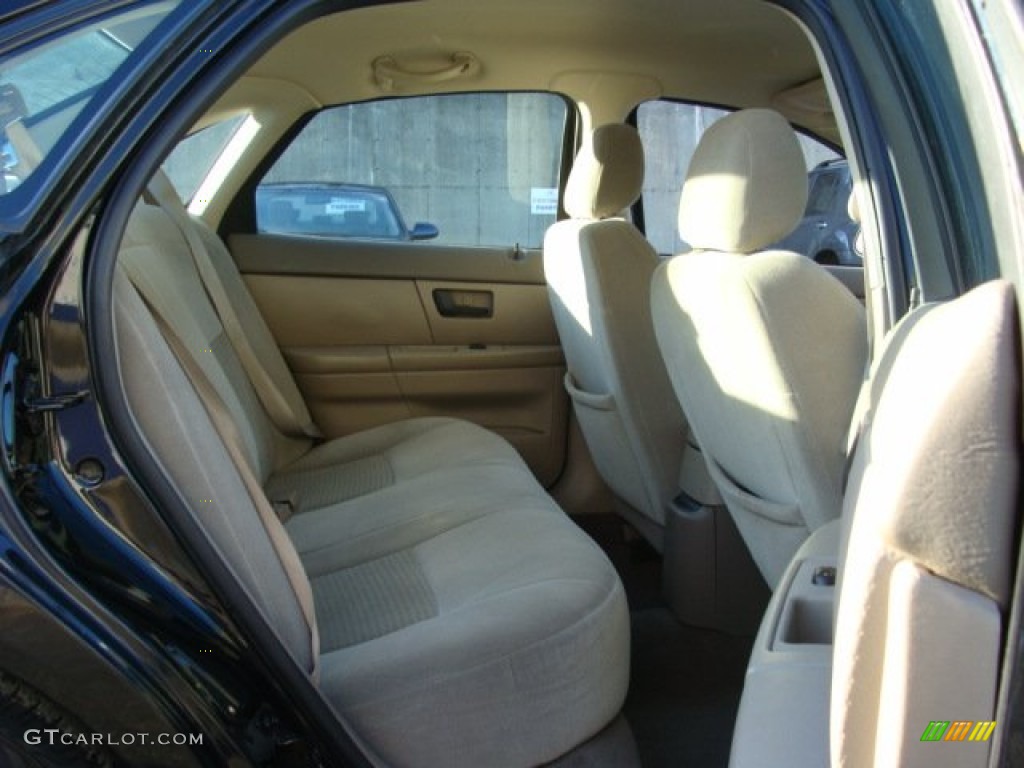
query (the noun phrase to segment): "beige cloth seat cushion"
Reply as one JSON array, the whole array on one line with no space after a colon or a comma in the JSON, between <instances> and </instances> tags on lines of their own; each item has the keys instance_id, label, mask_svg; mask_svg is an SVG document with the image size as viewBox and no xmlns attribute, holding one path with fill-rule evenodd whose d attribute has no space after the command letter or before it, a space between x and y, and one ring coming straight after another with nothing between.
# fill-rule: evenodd
<instances>
[{"instance_id":1,"label":"beige cloth seat cushion","mask_svg":"<svg viewBox=\"0 0 1024 768\"><path fill-rule=\"evenodd\" d=\"M434 417L411 419L371 429L317 446L297 460L271 475L265 486L269 499L290 501L294 512L298 513L343 502L406 480L443 469L495 465L526 468L524 461L508 442L493 432L461 420Z\"/></svg>"},{"instance_id":2,"label":"beige cloth seat cushion","mask_svg":"<svg viewBox=\"0 0 1024 768\"><path fill-rule=\"evenodd\" d=\"M554 760L601 731L620 711L629 681L629 627L625 596L615 571L598 547L568 520L505 440L474 425L449 419L414 419L313 447L309 441L284 438L268 419L204 294L180 233L160 209L140 204L125 235L115 288L115 315L121 376L140 430L191 509L303 669L312 669L319 640L319 687L374 753L395 765L498 766L534 765ZM223 443L129 276L160 285L159 311L196 358L239 428L242 451L270 494L293 496L296 509L278 542L268 536ZM312 638L285 571L297 553L313 592L319 634Z\"/></svg>"},{"instance_id":3,"label":"beige cloth seat cushion","mask_svg":"<svg viewBox=\"0 0 1024 768\"><path fill-rule=\"evenodd\" d=\"M620 710L628 683L628 614L622 587L601 552L539 491L513 498L514 479L506 477L504 492L486 506L457 501L463 487L439 482L427 496L423 484L399 485L379 500L379 512L397 507L437 510L440 515L419 513L383 533L324 552L300 554L308 564L321 627L321 686L328 697L390 764L517 766L551 760L597 732ZM479 495L487 498L490 475L478 478ZM369 498L359 499L360 512L368 511ZM530 488L519 475L520 490ZM366 561L367 550L379 556Z\"/></svg>"},{"instance_id":4,"label":"beige cloth seat cushion","mask_svg":"<svg viewBox=\"0 0 1024 768\"><path fill-rule=\"evenodd\" d=\"M619 712L628 683L628 613L621 584L601 551L559 510L509 444L479 427L447 419L422 419L374 430L323 446L310 462L384 456L396 466L393 482L377 490L297 514L285 525L311 580L321 632L321 688L389 763L405 765L529 765L541 755L550 760L576 745L569 733L593 735ZM421 450L438 448L446 438L470 451L463 462L440 462Z\"/></svg>"},{"instance_id":5,"label":"beige cloth seat cushion","mask_svg":"<svg viewBox=\"0 0 1024 768\"><path fill-rule=\"evenodd\" d=\"M287 521L286 527L310 574L384 555L395 549L413 545L421 536L440 532L502 509L515 508L539 497L545 504L550 501L542 490L536 494L530 472L509 467L457 467L425 474L350 500L295 515Z\"/></svg>"}]
</instances>

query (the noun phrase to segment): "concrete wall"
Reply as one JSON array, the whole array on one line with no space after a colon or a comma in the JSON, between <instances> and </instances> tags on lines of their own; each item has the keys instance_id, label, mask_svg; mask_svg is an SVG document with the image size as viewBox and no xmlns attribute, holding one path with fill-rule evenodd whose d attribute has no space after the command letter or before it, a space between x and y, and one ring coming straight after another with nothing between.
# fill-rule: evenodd
<instances>
[{"instance_id":1,"label":"concrete wall","mask_svg":"<svg viewBox=\"0 0 1024 768\"><path fill-rule=\"evenodd\" d=\"M316 181L360 183L387 187L398 203L408 227L421 220L435 224L441 232L438 243L537 247L556 215L530 203L533 190L556 187L566 107L556 96L531 94L477 94L471 95L372 102L329 110L316 116L266 177L267 182ZM649 239L663 253L678 252L683 246L675 231L679 191L699 135L725 112L713 109L655 102L640 108L639 123L646 151L645 220ZM215 126L185 143L172 155L166 166L184 195L198 184L208 162L231 133ZM835 155L821 144L802 138L808 168Z\"/></svg>"}]
</instances>

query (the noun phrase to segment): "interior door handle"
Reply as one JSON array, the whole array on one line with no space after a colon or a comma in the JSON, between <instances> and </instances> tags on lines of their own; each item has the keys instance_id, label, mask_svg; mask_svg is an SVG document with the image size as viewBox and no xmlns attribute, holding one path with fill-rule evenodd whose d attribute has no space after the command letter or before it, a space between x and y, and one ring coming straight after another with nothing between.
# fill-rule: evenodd
<instances>
[{"instance_id":1,"label":"interior door handle","mask_svg":"<svg viewBox=\"0 0 1024 768\"><path fill-rule=\"evenodd\" d=\"M493 317L493 292L484 290L440 289L434 289L432 293L433 299L438 312L442 317L451 318L472 318L481 319Z\"/></svg>"}]
</instances>

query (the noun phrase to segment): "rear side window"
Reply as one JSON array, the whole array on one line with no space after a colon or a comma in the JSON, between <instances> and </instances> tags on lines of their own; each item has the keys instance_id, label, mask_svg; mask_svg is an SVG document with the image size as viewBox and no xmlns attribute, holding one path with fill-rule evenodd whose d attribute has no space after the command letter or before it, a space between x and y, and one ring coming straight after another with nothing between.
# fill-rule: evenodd
<instances>
[{"instance_id":1,"label":"rear side window","mask_svg":"<svg viewBox=\"0 0 1024 768\"><path fill-rule=\"evenodd\" d=\"M254 196L258 231L323 237L386 240L425 240L455 246L539 248L546 228L556 220L559 170L567 115L566 103L560 96L544 93L490 93L444 95L365 102L322 110L307 123L259 183Z\"/></svg>"},{"instance_id":2,"label":"rear side window","mask_svg":"<svg viewBox=\"0 0 1024 768\"><path fill-rule=\"evenodd\" d=\"M673 254L687 249L688 245L681 240L677 230L678 206L682 185L695 149L703 133L715 122L730 113L726 110L695 104L665 101L654 101L641 104L637 111L637 127L645 148L646 170L642 198L646 236L660 254ZM841 157L828 146L806 136L798 135L809 171L822 162Z\"/></svg>"}]
</instances>

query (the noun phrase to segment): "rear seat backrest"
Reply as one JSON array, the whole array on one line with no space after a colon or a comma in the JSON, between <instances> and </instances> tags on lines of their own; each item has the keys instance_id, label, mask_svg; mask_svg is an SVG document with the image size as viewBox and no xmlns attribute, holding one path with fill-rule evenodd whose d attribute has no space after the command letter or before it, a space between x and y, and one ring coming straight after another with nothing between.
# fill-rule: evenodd
<instances>
[{"instance_id":1,"label":"rear seat backrest","mask_svg":"<svg viewBox=\"0 0 1024 768\"><path fill-rule=\"evenodd\" d=\"M315 677L319 661L315 616L307 619L309 583L293 544L275 519L269 523L277 529L264 530L249 493L195 389L179 365L145 304L150 301L158 315L168 323L217 393L236 430L239 451L258 482L263 483L276 467L308 449L310 441L287 438L274 427L264 410L204 290L182 231L164 209L139 201L122 239L115 290L120 364L130 402L158 456L173 457L166 467L176 487L188 490L187 506L196 512L218 548L271 621L300 666ZM136 286L144 286L145 300Z\"/></svg>"},{"instance_id":2,"label":"rear seat backrest","mask_svg":"<svg viewBox=\"0 0 1024 768\"><path fill-rule=\"evenodd\" d=\"M242 365L206 295L185 240L179 228L162 208L140 202L133 213L122 243L119 266L136 285L147 284L146 298L188 347L196 351L195 358L225 403L243 439L243 451L250 460L250 468L263 483L273 471L308 451L312 441L287 437L278 431L267 415ZM244 303L238 302L239 316L247 329L259 326L252 322ZM217 266L218 256L211 247L211 260L221 273L229 271ZM216 237L203 227L197 227L200 233L207 232L203 240Z\"/></svg>"},{"instance_id":3,"label":"rear seat backrest","mask_svg":"<svg viewBox=\"0 0 1024 768\"><path fill-rule=\"evenodd\" d=\"M303 398L263 317L259 312L230 256L220 240L204 223L190 216L166 175L159 171L150 181L146 192L168 215L178 228L186 242L189 255L213 307L268 416L282 434L303 438L319 438L320 433L313 423Z\"/></svg>"},{"instance_id":4,"label":"rear seat backrest","mask_svg":"<svg viewBox=\"0 0 1024 768\"><path fill-rule=\"evenodd\" d=\"M134 415L139 420L140 432L151 444L153 455L168 458L165 469L175 486L187 494L186 505L193 510L226 562L230 564L255 603L260 606L299 666L315 678L319 664L317 632L304 616L303 607L289 577L288 568L298 579L306 579L305 573L294 573L298 555L282 528L274 541L258 523L259 515L232 460L196 392L165 341L144 302L122 272L116 276L114 290L118 364ZM213 381L218 364L203 365ZM190 333L206 323L200 314ZM188 294L168 291L168 295L180 299ZM243 430L249 422L239 419L238 426ZM123 253L130 258L133 254L130 248Z\"/></svg>"},{"instance_id":5,"label":"rear seat backrest","mask_svg":"<svg viewBox=\"0 0 1024 768\"><path fill-rule=\"evenodd\" d=\"M831 745L833 766L987 765L987 743L964 744L945 751L922 748L921 735L932 720L993 720L1005 610L1010 596L1019 464L1019 390L1013 290L1005 283L991 283L950 304L921 309L894 332L873 383L878 399L865 424L854 456L847 496L845 558L841 564L832 682Z\"/></svg>"}]
</instances>

